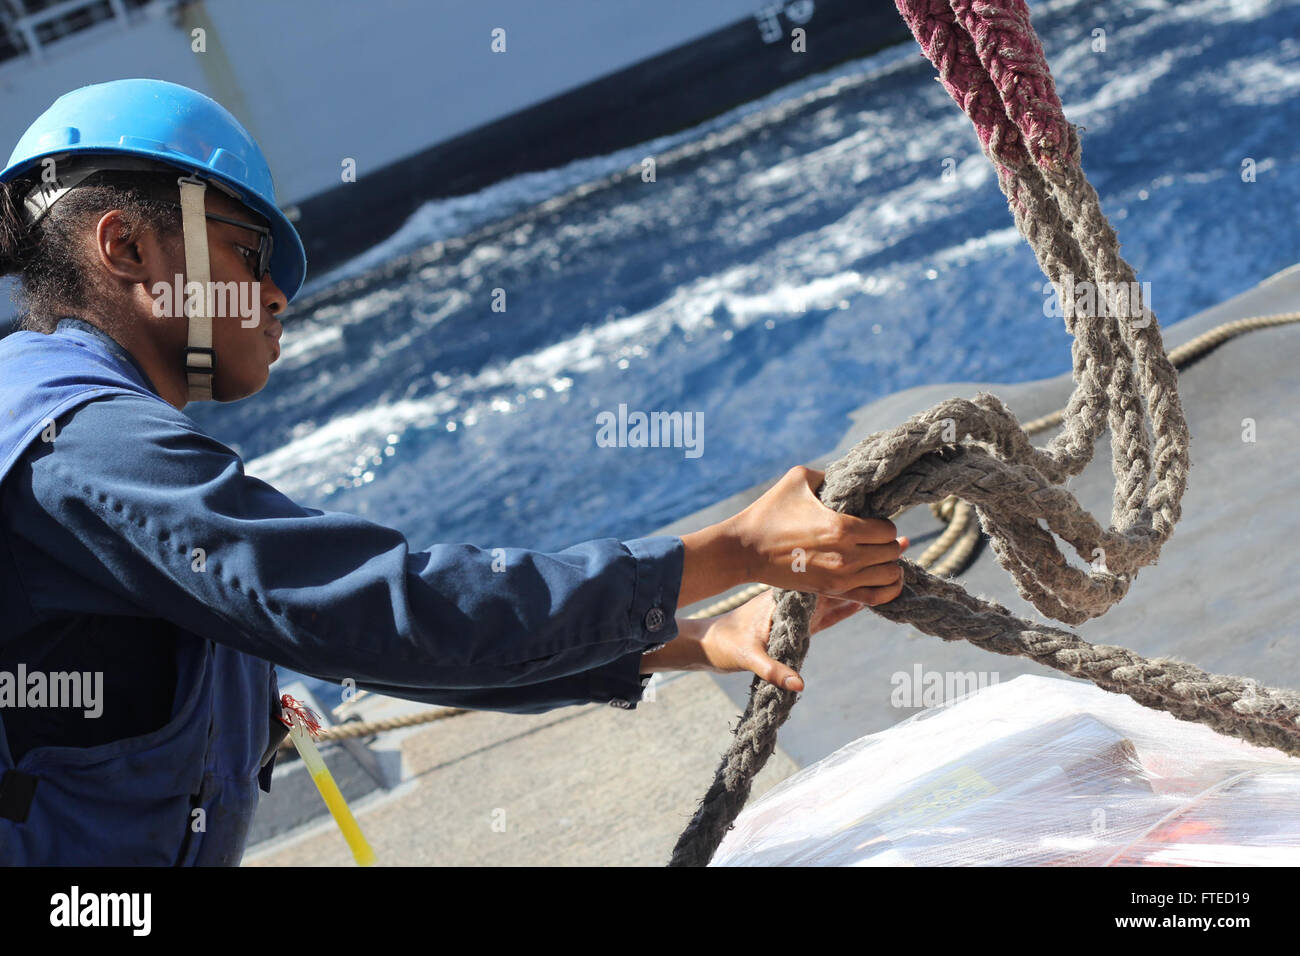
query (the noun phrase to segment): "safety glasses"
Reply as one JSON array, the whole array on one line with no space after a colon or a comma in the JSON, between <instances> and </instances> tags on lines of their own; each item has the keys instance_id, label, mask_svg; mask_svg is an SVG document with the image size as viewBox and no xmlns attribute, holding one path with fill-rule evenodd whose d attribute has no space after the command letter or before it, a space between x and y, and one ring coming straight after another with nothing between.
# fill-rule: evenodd
<instances>
[{"instance_id":1,"label":"safety glasses","mask_svg":"<svg viewBox=\"0 0 1300 956\"><path fill-rule=\"evenodd\" d=\"M268 272L273 249L273 242L270 228L215 214L205 212L206 218L216 221L237 226L256 232L259 237L256 259L252 266L255 280L260 281ZM180 203L167 200L161 200L168 205L178 208L182 208Z\"/></svg>"}]
</instances>

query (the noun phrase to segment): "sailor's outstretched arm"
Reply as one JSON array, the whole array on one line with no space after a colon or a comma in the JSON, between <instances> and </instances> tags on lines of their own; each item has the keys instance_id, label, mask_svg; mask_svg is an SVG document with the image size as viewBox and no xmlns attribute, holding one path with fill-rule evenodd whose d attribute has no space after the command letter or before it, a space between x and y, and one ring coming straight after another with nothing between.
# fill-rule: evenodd
<instances>
[{"instance_id":1,"label":"sailor's outstretched arm","mask_svg":"<svg viewBox=\"0 0 1300 956\"><path fill-rule=\"evenodd\" d=\"M53 442L34 442L20 466L24 494L12 523L19 546L71 578L36 593L39 615L95 610L160 616L204 637L301 672L388 689L470 691L570 680L551 689L559 699L617 675L621 688L638 679L638 655L673 639L685 547L677 536L590 541L553 553L452 543L414 550L400 532L351 514L304 508L261 480L247 476L235 451L201 432L189 418L159 400L119 393L89 402L60 419Z\"/></svg>"}]
</instances>

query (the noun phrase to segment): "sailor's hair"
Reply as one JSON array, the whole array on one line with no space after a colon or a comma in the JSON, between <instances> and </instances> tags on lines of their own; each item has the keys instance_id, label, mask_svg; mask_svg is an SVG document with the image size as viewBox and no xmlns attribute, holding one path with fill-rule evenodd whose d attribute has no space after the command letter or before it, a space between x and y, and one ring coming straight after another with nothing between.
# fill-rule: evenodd
<instances>
[{"instance_id":1,"label":"sailor's hair","mask_svg":"<svg viewBox=\"0 0 1300 956\"><path fill-rule=\"evenodd\" d=\"M175 193L178 170L158 165L156 169L99 171L76 182L34 222L27 199L39 188L38 173L0 184L0 275L17 275L11 295L20 312L20 328L51 333L62 315L80 315L97 307L100 292L95 286L93 270L86 269L86 233L103 213L119 208L127 236L148 228L180 246L181 240L180 209L162 199Z\"/></svg>"}]
</instances>

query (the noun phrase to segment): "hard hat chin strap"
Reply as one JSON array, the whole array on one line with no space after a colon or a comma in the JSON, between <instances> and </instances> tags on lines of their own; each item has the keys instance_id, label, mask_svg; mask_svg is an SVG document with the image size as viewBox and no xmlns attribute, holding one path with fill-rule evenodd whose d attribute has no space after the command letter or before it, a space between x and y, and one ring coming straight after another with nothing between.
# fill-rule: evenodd
<instances>
[{"instance_id":1,"label":"hard hat chin strap","mask_svg":"<svg viewBox=\"0 0 1300 956\"><path fill-rule=\"evenodd\" d=\"M205 182L194 177L180 177L178 181L182 214L187 290L190 282L198 282L203 292L198 296L184 295L188 320L188 338L185 359L189 401L207 401L213 399L212 389L215 372L215 357L212 336L210 269L205 202Z\"/></svg>"}]
</instances>

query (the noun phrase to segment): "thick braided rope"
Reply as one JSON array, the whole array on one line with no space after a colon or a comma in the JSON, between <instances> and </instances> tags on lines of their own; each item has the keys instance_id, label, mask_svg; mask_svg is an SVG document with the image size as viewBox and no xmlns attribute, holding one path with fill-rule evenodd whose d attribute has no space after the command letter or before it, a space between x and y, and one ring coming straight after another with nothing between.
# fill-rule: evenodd
<instances>
[{"instance_id":1,"label":"thick braided rope","mask_svg":"<svg viewBox=\"0 0 1300 956\"><path fill-rule=\"evenodd\" d=\"M956 575L966 568L982 535L971 504L951 496L942 502L931 503L930 510L946 525L940 536L915 560L917 565L941 576ZM1230 320L1210 329L1167 353L1171 364L1180 369L1227 341L1251 331L1291 324L1300 323L1300 312L1288 312ZM738 607L771 587L765 584L752 584L686 616L695 619L723 614ZM1064 408L1022 424L1022 429L1028 436L1060 426L1064 419ZM902 508L889 517L896 521L910 509Z\"/></svg>"},{"instance_id":2,"label":"thick braided rope","mask_svg":"<svg viewBox=\"0 0 1300 956\"><path fill-rule=\"evenodd\" d=\"M828 468L818 497L830 508L863 517L893 514L902 508L955 496L974 505L997 560L1012 574L1020 594L1043 614L1072 625L1102 614L1122 598L1139 569L1155 562L1178 520L1188 472L1190 438L1178 395L1176 373L1164 350L1157 321L1138 294L1133 269L1120 257L1118 240L1080 166L1077 130L1066 121L1024 0L895 0L949 93L971 117L984 151L993 163L1019 230L1060 294L1066 328L1072 333L1074 391L1062 417L1063 430L1043 449L1036 449L1009 409L991 393L942 402L894 429L873 434ZM1170 659L1148 660L1122 648L1089 644L1070 632L1021 619L999 604L971 596L962 588L905 560L902 595L873 611L945 640L967 640L998 653L1029 658L1175 716L1204 723L1217 731L1300 756L1300 694L1261 687L1246 679L1213 675ZM755 678L745 713L708 791L675 848L670 865L706 865L739 813L798 695ZM1103 528L1061 485L1090 462L1098 435L1110 427L1115 490L1110 528ZM798 671L807 654L815 595L782 590L775 601L768 653ZM1070 565L1052 535L1070 544L1092 568L1087 572ZM1086 282L1096 294L1077 298L1069 292Z\"/></svg>"}]
</instances>

